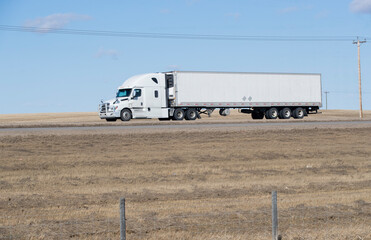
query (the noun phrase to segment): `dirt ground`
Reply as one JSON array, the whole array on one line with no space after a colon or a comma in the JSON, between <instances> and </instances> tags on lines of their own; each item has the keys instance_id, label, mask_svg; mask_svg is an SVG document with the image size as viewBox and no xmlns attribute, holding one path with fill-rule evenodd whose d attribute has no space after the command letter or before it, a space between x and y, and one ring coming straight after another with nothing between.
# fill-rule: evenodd
<instances>
[{"instance_id":1,"label":"dirt ground","mask_svg":"<svg viewBox=\"0 0 371 240\"><path fill-rule=\"evenodd\" d=\"M119 198L126 197L127 239L271 239L271 191L278 190L279 232L284 239L371 239L371 126L355 127L262 129L219 129L162 131L131 132L122 131L111 134L79 132L63 134L48 134L0 135L0 239L119 239ZM87 114L61 116L36 116L28 118L10 115L0 117L0 126L14 126L18 124L33 126L55 122L59 124L80 124ZM328 111L322 114L308 117L328 121L335 119L357 120L357 112ZM199 121L226 121L217 117ZM91 116L91 123L96 124L97 120ZM153 120L139 120L143 122L156 122ZM246 121L241 118L233 121Z\"/></svg>"}]
</instances>

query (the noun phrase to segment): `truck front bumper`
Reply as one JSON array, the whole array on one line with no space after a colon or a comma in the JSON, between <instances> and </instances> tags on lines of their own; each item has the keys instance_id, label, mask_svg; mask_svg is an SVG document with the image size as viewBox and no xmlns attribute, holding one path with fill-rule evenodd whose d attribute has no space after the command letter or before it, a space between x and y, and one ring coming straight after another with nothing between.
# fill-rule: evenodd
<instances>
[{"instance_id":1,"label":"truck front bumper","mask_svg":"<svg viewBox=\"0 0 371 240\"><path fill-rule=\"evenodd\" d=\"M116 116L115 112L109 112L107 113L99 113L99 117L102 119L113 118L119 118L119 116Z\"/></svg>"},{"instance_id":2,"label":"truck front bumper","mask_svg":"<svg viewBox=\"0 0 371 240\"><path fill-rule=\"evenodd\" d=\"M109 104L100 104L99 107L99 117L102 119L115 119L120 118L120 112L116 111L110 111L109 108Z\"/></svg>"}]
</instances>

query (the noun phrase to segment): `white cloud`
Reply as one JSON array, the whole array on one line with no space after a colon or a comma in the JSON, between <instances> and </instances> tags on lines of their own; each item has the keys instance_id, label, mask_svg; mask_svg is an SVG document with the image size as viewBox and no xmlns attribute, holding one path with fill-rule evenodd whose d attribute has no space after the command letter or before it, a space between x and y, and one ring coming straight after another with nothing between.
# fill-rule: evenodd
<instances>
[{"instance_id":1,"label":"white cloud","mask_svg":"<svg viewBox=\"0 0 371 240\"><path fill-rule=\"evenodd\" d=\"M359 13L371 13L371 0L352 0L352 2L350 4L350 9L352 12Z\"/></svg>"},{"instance_id":2,"label":"white cloud","mask_svg":"<svg viewBox=\"0 0 371 240\"><path fill-rule=\"evenodd\" d=\"M230 13L226 14L226 16L231 17L237 19L239 19L241 16L241 14L237 12L233 13Z\"/></svg>"},{"instance_id":3,"label":"white cloud","mask_svg":"<svg viewBox=\"0 0 371 240\"><path fill-rule=\"evenodd\" d=\"M106 49L100 48L96 54L95 57L100 58L105 57L109 57L114 60L117 60L118 59L118 55L119 55L118 51L113 49Z\"/></svg>"},{"instance_id":4,"label":"white cloud","mask_svg":"<svg viewBox=\"0 0 371 240\"><path fill-rule=\"evenodd\" d=\"M191 6L201 1L199 0L186 0L186 4L189 6Z\"/></svg>"},{"instance_id":5,"label":"white cloud","mask_svg":"<svg viewBox=\"0 0 371 240\"><path fill-rule=\"evenodd\" d=\"M90 20L91 18L90 16L86 15L82 15L71 13L57 13L55 14L49 15L45 17L41 17L31 20L27 20L24 25L26 27L32 27L36 28L36 31L44 33L52 31L54 29L59 29L64 27L69 23L72 21L81 20Z\"/></svg>"},{"instance_id":6,"label":"white cloud","mask_svg":"<svg viewBox=\"0 0 371 240\"><path fill-rule=\"evenodd\" d=\"M162 14L169 14L171 11L168 9L161 9L160 12Z\"/></svg>"},{"instance_id":7,"label":"white cloud","mask_svg":"<svg viewBox=\"0 0 371 240\"><path fill-rule=\"evenodd\" d=\"M181 66L180 65L172 64L174 65L169 65L166 67L167 69L176 70L180 70L181 68Z\"/></svg>"},{"instance_id":8,"label":"white cloud","mask_svg":"<svg viewBox=\"0 0 371 240\"><path fill-rule=\"evenodd\" d=\"M317 19L321 19L326 18L330 15L330 12L326 10L319 12L314 16L316 20Z\"/></svg>"},{"instance_id":9,"label":"white cloud","mask_svg":"<svg viewBox=\"0 0 371 240\"><path fill-rule=\"evenodd\" d=\"M285 14L298 11L299 10L298 7L294 6L293 7L289 7L281 9L279 11L280 14Z\"/></svg>"}]
</instances>

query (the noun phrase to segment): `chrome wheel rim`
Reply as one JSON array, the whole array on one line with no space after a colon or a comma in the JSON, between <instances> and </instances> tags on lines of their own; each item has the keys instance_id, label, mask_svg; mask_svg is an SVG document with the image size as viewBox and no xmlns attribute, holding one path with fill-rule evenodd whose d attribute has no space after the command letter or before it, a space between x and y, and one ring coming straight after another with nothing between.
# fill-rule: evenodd
<instances>
[{"instance_id":1,"label":"chrome wheel rim","mask_svg":"<svg viewBox=\"0 0 371 240\"><path fill-rule=\"evenodd\" d=\"M123 115L124 119L128 119L130 116L131 115L127 112L124 112Z\"/></svg>"},{"instance_id":2,"label":"chrome wheel rim","mask_svg":"<svg viewBox=\"0 0 371 240\"><path fill-rule=\"evenodd\" d=\"M297 115L299 116L297 117L301 117L300 118L304 116L304 114L303 110L299 110Z\"/></svg>"},{"instance_id":3,"label":"chrome wheel rim","mask_svg":"<svg viewBox=\"0 0 371 240\"><path fill-rule=\"evenodd\" d=\"M177 118L182 118L183 117L183 113L180 111L179 110L176 114Z\"/></svg>"},{"instance_id":4,"label":"chrome wheel rim","mask_svg":"<svg viewBox=\"0 0 371 240\"><path fill-rule=\"evenodd\" d=\"M277 118L278 114L278 112L277 111L273 111L272 113L272 117L275 118Z\"/></svg>"}]
</instances>

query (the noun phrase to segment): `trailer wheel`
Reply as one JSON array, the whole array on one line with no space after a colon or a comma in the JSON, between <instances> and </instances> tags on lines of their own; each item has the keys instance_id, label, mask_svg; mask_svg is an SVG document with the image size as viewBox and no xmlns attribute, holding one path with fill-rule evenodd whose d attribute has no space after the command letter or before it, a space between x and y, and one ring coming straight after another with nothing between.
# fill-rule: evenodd
<instances>
[{"instance_id":1,"label":"trailer wheel","mask_svg":"<svg viewBox=\"0 0 371 240\"><path fill-rule=\"evenodd\" d=\"M269 119L277 119L277 118L279 114L278 110L276 109L278 108L270 108L266 113L266 118Z\"/></svg>"},{"instance_id":2,"label":"trailer wheel","mask_svg":"<svg viewBox=\"0 0 371 240\"><path fill-rule=\"evenodd\" d=\"M291 109L289 108L282 108L284 109L280 110L279 114L281 119L289 119L291 116Z\"/></svg>"},{"instance_id":3,"label":"trailer wheel","mask_svg":"<svg viewBox=\"0 0 371 240\"><path fill-rule=\"evenodd\" d=\"M174 112L173 116L173 120L177 120L178 121L183 120L185 115L184 111L180 108L177 108Z\"/></svg>"},{"instance_id":4,"label":"trailer wheel","mask_svg":"<svg viewBox=\"0 0 371 240\"><path fill-rule=\"evenodd\" d=\"M263 119L264 117L264 113L259 112L257 111L253 111L251 114L252 119Z\"/></svg>"},{"instance_id":5,"label":"trailer wheel","mask_svg":"<svg viewBox=\"0 0 371 240\"><path fill-rule=\"evenodd\" d=\"M120 114L120 117L122 121L130 121L131 117L132 119L132 114L130 110L128 109L123 109Z\"/></svg>"},{"instance_id":6,"label":"trailer wheel","mask_svg":"<svg viewBox=\"0 0 371 240\"><path fill-rule=\"evenodd\" d=\"M305 110L303 108L299 107L295 109L294 109L293 113L293 117L296 119L301 119L303 118L305 114Z\"/></svg>"},{"instance_id":7,"label":"trailer wheel","mask_svg":"<svg viewBox=\"0 0 371 240\"><path fill-rule=\"evenodd\" d=\"M196 109L192 108L191 108L187 110L186 109L185 115L185 119L188 120L195 120L197 117L197 113Z\"/></svg>"}]
</instances>

